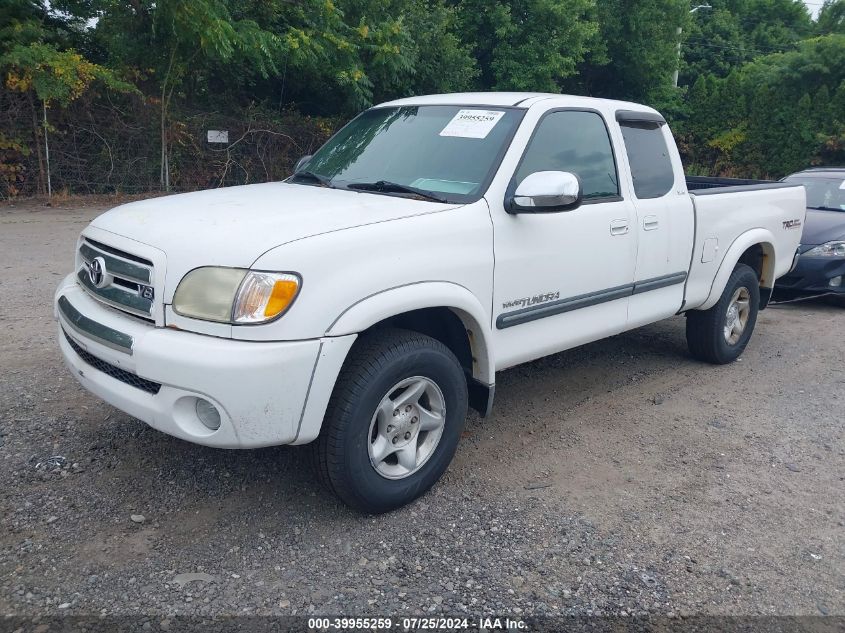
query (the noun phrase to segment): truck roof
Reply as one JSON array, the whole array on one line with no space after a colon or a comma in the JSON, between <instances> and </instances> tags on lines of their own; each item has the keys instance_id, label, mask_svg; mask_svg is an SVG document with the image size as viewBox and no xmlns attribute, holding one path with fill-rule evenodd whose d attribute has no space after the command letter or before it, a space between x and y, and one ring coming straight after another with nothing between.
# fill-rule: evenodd
<instances>
[{"instance_id":1,"label":"truck roof","mask_svg":"<svg viewBox=\"0 0 845 633\"><path fill-rule=\"evenodd\" d=\"M827 166L829 167L819 167L809 168L792 174L788 177L800 175L809 176L823 176L832 174L838 176L845 176L845 167Z\"/></svg>"},{"instance_id":2,"label":"truck roof","mask_svg":"<svg viewBox=\"0 0 845 633\"><path fill-rule=\"evenodd\" d=\"M573 107L589 107L596 108L603 105L611 109L622 109L649 112L657 111L641 104L629 102L563 94L531 92L467 92L416 96L399 99L379 104L379 106L432 105L454 105L511 107L528 108L540 101L554 99L565 102L565 105Z\"/></svg>"}]
</instances>

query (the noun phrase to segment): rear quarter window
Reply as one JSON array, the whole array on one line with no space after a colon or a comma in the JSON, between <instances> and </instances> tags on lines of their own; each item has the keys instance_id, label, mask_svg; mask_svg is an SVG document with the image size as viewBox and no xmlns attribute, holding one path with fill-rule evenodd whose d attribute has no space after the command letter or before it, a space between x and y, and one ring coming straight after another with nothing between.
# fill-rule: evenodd
<instances>
[{"instance_id":1,"label":"rear quarter window","mask_svg":"<svg viewBox=\"0 0 845 633\"><path fill-rule=\"evenodd\" d=\"M656 123L636 122L627 122L620 124L630 167L636 197L640 199L650 199L662 197L671 191L674 185L675 176L669 152L661 125Z\"/></svg>"}]
</instances>

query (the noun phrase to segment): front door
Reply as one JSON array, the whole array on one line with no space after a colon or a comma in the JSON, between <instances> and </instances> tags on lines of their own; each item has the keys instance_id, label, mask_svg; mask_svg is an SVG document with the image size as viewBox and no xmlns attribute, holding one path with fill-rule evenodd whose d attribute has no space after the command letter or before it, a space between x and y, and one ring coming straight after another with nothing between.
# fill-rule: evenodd
<instances>
[{"instance_id":1,"label":"front door","mask_svg":"<svg viewBox=\"0 0 845 633\"><path fill-rule=\"evenodd\" d=\"M578 209L565 212L509 215L504 208L504 200L489 200L494 226L494 249L495 253L493 323L498 370L617 333L625 329L636 258L635 209L622 195L610 136L604 118L596 111L563 109L548 111L539 121L514 174L511 189L532 173L543 171L564 171L576 174L581 179L584 202Z\"/></svg>"}]
</instances>

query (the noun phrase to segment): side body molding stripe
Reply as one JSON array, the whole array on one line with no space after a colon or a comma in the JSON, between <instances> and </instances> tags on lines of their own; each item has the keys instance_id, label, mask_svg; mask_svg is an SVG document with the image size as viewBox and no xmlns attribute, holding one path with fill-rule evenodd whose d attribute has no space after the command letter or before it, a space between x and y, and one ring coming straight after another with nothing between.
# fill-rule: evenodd
<instances>
[{"instance_id":1,"label":"side body molding stripe","mask_svg":"<svg viewBox=\"0 0 845 633\"><path fill-rule=\"evenodd\" d=\"M638 282L573 297L517 310L499 315L496 321L496 329L504 329L548 317L595 305L678 284L684 283L687 277L687 272L679 272Z\"/></svg>"},{"instance_id":2,"label":"side body molding stripe","mask_svg":"<svg viewBox=\"0 0 845 633\"><path fill-rule=\"evenodd\" d=\"M632 284L586 294L517 310L499 315L496 322L497 328L502 329L514 326L567 312L630 296L634 286Z\"/></svg>"},{"instance_id":3,"label":"side body molding stripe","mask_svg":"<svg viewBox=\"0 0 845 633\"><path fill-rule=\"evenodd\" d=\"M637 294L666 287L677 284L684 283L687 277L687 272L679 272L638 282L634 285L633 294Z\"/></svg>"}]
</instances>

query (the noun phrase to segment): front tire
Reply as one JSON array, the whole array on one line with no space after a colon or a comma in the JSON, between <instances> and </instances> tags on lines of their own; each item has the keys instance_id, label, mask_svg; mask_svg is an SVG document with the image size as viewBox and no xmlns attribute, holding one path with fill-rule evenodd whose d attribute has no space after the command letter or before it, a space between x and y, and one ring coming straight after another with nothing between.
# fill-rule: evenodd
<instances>
[{"instance_id":1,"label":"front tire","mask_svg":"<svg viewBox=\"0 0 845 633\"><path fill-rule=\"evenodd\" d=\"M367 513L383 513L405 505L425 493L441 476L453 458L465 421L467 409L467 385L461 364L448 348L434 339L416 332L394 329L384 329L365 334L354 345L337 381L320 435L314 443L313 448L318 475L322 482L349 506Z\"/></svg>"},{"instance_id":2,"label":"front tire","mask_svg":"<svg viewBox=\"0 0 845 633\"><path fill-rule=\"evenodd\" d=\"M697 359L714 364L725 364L735 361L743 352L749 341L756 323L760 300L759 282L753 269L744 264L738 264L731 275L719 301L710 309L701 311L693 310L687 313L686 330L686 337L691 354Z\"/></svg>"}]
</instances>

